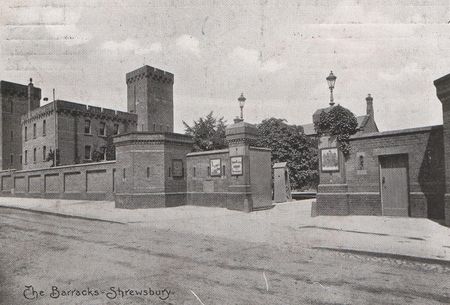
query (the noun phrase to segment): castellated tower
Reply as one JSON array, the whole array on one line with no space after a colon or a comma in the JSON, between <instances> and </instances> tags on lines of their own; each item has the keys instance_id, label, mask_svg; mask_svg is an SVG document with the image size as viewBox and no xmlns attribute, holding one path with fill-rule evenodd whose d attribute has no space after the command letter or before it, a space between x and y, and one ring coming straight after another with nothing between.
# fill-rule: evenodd
<instances>
[{"instance_id":1,"label":"castellated tower","mask_svg":"<svg viewBox=\"0 0 450 305\"><path fill-rule=\"evenodd\" d=\"M126 74L127 92L127 106L128 112L136 113L138 117L137 131L164 132L173 132L173 94L174 74L146 65L142 67Z\"/></svg>"}]
</instances>

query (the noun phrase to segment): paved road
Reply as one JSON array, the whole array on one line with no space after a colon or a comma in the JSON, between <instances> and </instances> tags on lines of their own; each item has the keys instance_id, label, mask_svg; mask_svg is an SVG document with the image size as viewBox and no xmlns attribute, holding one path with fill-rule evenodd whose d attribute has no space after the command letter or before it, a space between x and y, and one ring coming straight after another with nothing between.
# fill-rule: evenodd
<instances>
[{"instance_id":1,"label":"paved road","mask_svg":"<svg viewBox=\"0 0 450 305\"><path fill-rule=\"evenodd\" d=\"M58 217L0 208L0 304L85 304L89 305L112 304L223 304L311 304L315 305L348 304L450 304L450 268L444 265L423 263L387 258L380 258L321 250L301 248L286 244L281 248L262 243L250 243L195 234L187 234L145 227Z\"/></svg>"}]
</instances>

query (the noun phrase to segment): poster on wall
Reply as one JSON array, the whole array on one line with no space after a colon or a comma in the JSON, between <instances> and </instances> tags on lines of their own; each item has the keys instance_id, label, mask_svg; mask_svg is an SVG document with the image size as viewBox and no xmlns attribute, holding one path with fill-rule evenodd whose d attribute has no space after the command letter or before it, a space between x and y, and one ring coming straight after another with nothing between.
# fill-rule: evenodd
<instances>
[{"instance_id":1,"label":"poster on wall","mask_svg":"<svg viewBox=\"0 0 450 305\"><path fill-rule=\"evenodd\" d=\"M324 172L339 171L339 164L338 149L336 148L327 148L321 150L321 170Z\"/></svg>"},{"instance_id":2,"label":"poster on wall","mask_svg":"<svg viewBox=\"0 0 450 305\"><path fill-rule=\"evenodd\" d=\"M231 175L235 176L240 175L244 174L243 173L242 157L231 157Z\"/></svg>"},{"instance_id":3,"label":"poster on wall","mask_svg":"<svg viewBox=\"0 0 450 305\"><path fill-rule=\"evenodd\" d=\"M221 176L221 159L211 159L210 162L210 176Z\"/></svg>"},{"instance_id":4,"label":"poster on wall","mask_svg":"<svg viewBox=\"0 0 450 305\"><path fill-rule=\"evenodd\" d=\"M183 161L180 159L174 159L173 161L172 159L173 177L183 177Z\"/></svg>"}]
</instances>

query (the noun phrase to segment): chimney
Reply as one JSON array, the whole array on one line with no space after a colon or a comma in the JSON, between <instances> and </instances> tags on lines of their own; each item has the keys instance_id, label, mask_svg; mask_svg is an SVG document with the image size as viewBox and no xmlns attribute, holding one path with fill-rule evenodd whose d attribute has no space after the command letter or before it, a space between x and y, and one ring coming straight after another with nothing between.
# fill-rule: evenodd
<instances>
[{"instance_id":1,"label":"chimney","mask_svg":"<svg viewBox=\"0 0 450 305\"><path fill-rule=\"evenodd\" d=\"M367 107L366 114L371 117L374 118L373 100L373 99L371 95L372 94L368 94L368 96L366 98Z\"/></svg>"},{"instance_id":2,"label":"chimney","mask_svg":"<svg viewBox=\"0 0 450 305\"><path fill-rule=\"evenodd\" d=\"M32 93L33 87L32 78L30 78L30 83L28 85L28 107L27 112L30 113L31 109L32 97Z\"/></svg>"}]
</instances>

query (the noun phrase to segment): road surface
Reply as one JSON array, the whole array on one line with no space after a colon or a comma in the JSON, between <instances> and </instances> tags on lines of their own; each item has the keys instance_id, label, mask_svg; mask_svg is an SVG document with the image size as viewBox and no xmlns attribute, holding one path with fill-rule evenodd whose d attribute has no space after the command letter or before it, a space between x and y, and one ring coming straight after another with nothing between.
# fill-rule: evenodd
<instances>
[{"instance_id":1,"label":"road surface","mask_svg":"<svg viewBox=\"0 0 450 305\"><path fill-rule=\"evenodd\" d=\"M303 248L289 244L277 248L268 244L244 242L197 234L191 234L131 225L58 217L10 209L0 209L0 304L10 305L23 304L84 304L88 305L113 304L181 304L197 305L268 304L311 304L316 305L359 304L450 304L450 267L446 265Z\"/></svg>"}]
</instances>

